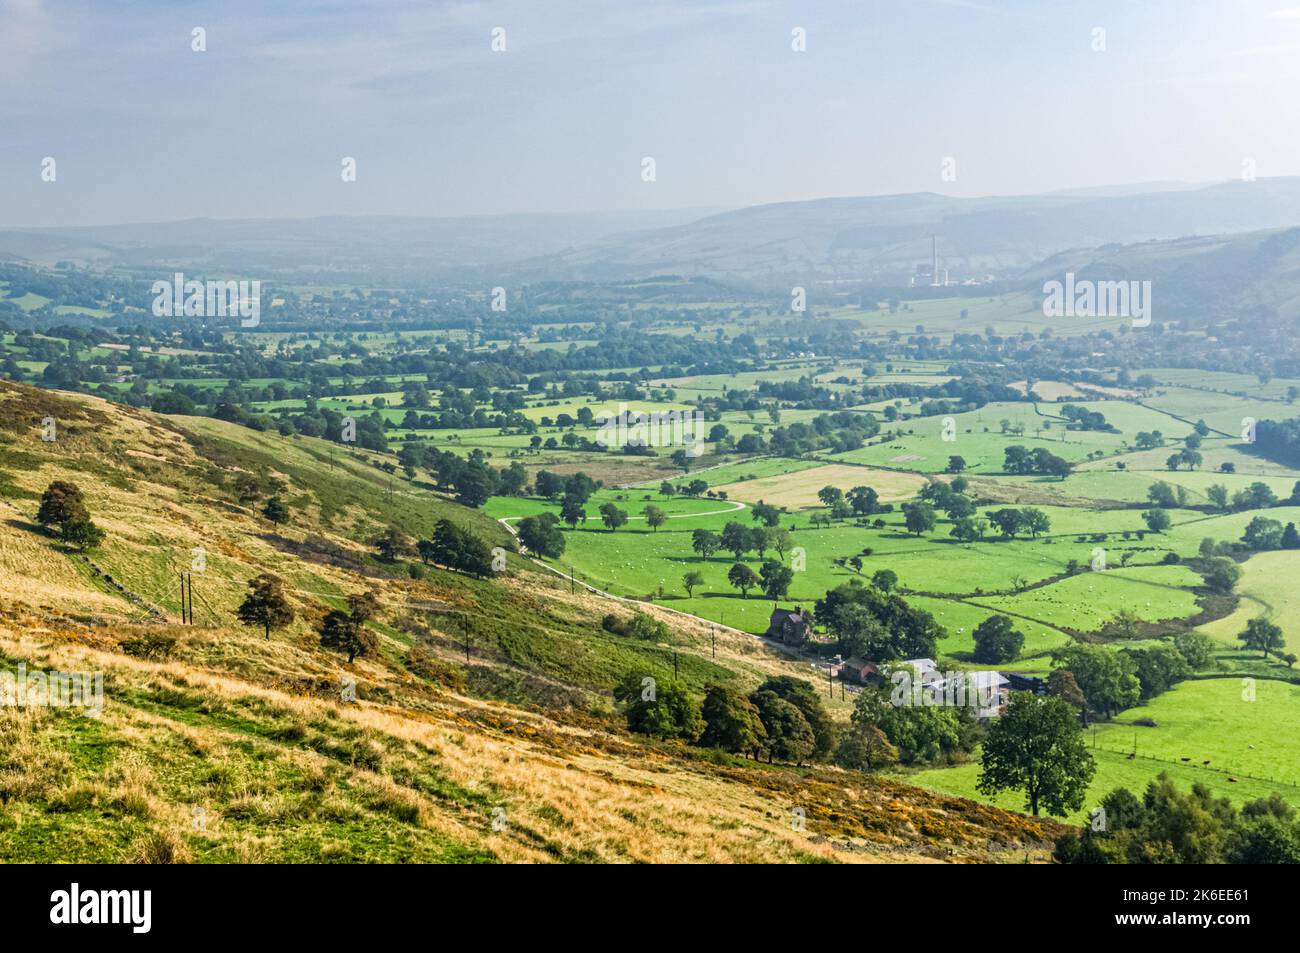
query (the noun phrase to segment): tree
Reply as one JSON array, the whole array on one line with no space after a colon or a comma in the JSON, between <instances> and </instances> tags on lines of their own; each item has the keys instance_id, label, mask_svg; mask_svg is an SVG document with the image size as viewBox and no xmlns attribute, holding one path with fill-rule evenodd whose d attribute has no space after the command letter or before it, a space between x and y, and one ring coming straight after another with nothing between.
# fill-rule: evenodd
<instances>
[{"instance_id":1,"label":"tree","mask_svg":"<svg viewBox=\"0 0 1300 953\"><path fill-rule=\"evenodd\" d=\"M659 494L667 498L671 497L675 494L676 490L673 484L669 481L666 480L661 483L659 490Z\"/></svg>"},{"instance_id":2,"label":"tree","mask_svg":"<svg viewBox=\"0 0 1300 953\"><path fill-rule=\"evenodd\" d=\"M872 574L871 580L871 584L878 589L884 592L889 592L896 588L898 580L897 574L893 571L888 569L881 569Z\"/></svg>"},{"instance_id":3,"label":"tree","mask_svg":"<svg viewBox=\"0 0 1300 953\"><path fill-rule=\"evenodd\" d=\"M738 562L744 554L752 548L752 536L746 526L737 522L728 522L724 527L720 539L721 547L733 553Z\"/></svg>"},{"instance_id":4,"label":"tree","mask_svg":"<svg viewBox=\"0 0 1300 953\"><path fill-rule=\"evenodd\" d=\"M265 518L277 525L281 525L289 521L290 513L288 507L279 496L272 496L266 502L262 511Z\"/></svg>"},{"instance_id":5,"label":"tree","mask_svg":"<svg viewBox=\"0 0 1300 953\"><path fill-rule=\"evenodd\" d=\"M498 492L503 495L516 496L521 496L525 494L528 479L527 471L521 463L515 460L508 467L498 472Z\"/></svg>"},{"instance_id":6,"label":"tree","mask_svg":"<svg viewBox=\"0 0 1300 953\"><path fill-rule=\"evenodd\" d=\"M832 630L836 638L836 650L844 657L859 656L869 658L878 658L892 655L889 633L867 607L857 604L842 606L834 618Z\"/></svg>"},{"instance_id":7,"label":"tree","mask_svg":"<svg viewBox=\"0 0 1300 953\"><path fill-rule=\"evenodd\" d=\"M1300 535L1294 522L1288 522L1282 536L1280 545L1282 549L1293 550L1300 549Z\"/></svg>"},{"instance_id":8,"label":"tree","mask_svg":"<svg viewBox=\"0 0 1300 953\"><path fill-rule=\"evenodd\" d=\"M96 548L103 541L105 534L87 515L78 515L62 524L61 537L66 543L83 552Z\"/></svg>"},{"instance_id":9,"label":"tree","mask_svg":"<svg viewBox=\"0 0 1300 953\"><path fill-rule=\"evenodd\" d=\"M929 613L911 606L901 597L872 586L865 586L854 579L829 591L815 605L815 617L826 625L831 634L842 640L864 631L864 621L868 616L878 624L867 634L874 641L870 656L881 659L933 657L937 648L937 641L948 634Z\"/></svg>"},{"instance_id":10,"label":"tree","mask_svg":"<svg viewBox=\"0 0 1300 953\"><path fill-rule=\"evenodd\" d=\"M538 515L525 517L519 522L517 529L519 540L528 550L540 556L551 558L557 558L563 555L566 547L566 541L563 534L558 527L558 521L554 514L549 512Z\"/></svg>"},{"instance_id":11,"label":"tree","mask_svg":"<svg viewBox=\"0 0 1300 953\"><path fill-rule=\"evenodd\" d=\"M1028 507L1021 510L1021 524L1035 539L1040 535L1050 531L1050 518L1041 510L1032 507Z\"/></svg>"},{"instance_id":12,"label":"tree","mask_svg":"<svg viewBox=\"0 0 1300 953\"><path fill-rule=\"evenodd\" d=\"M546 470L539 470L534 478L534 492L540 497L554 501L560 499L564 493L565 483L563 476Z\"/></svg>"},{"instance_id":13,"label":"tree","mask_svg":"<svg viewBox=\"0 0 1300 953\"><path fill-rule=\"evenodd\" d=\"M1027 449L1019 445L1012 445L1004 448L1004 471L1010 474L1024 475L1032 472L1032 459Z\"/></svg>"},{"instance_id":14,"label":"tree","mask_svg":"<svg viewBox=\"0 0 1300 953\"><path fill-rule=\"evenodd\" d=\"M988 518L993 525L997 527L1005 538L1013 538L1023 527L1023 516L1021 510L1010 508L1004 508L989 513Z\"/></svg>"},{"instance_id":15,"label":"tree","mask_svg":"<svg viewBox=\"0 0 1300 953\"><path fill-rule=\"evenodd\" d=\"M975 516L977 509L973 501L967 496L954 492L949 494L942 504L942 508L951 520L971 519Z\"/></svg>"},{"instance_id":16,"label":"tree","mask_svg":"<svg viewBox=\"0 0 1300 953\"><path fill-rule=\"evenodd\" d=\"M755 692L771 692L794 705L801 713L815 736L814 757L821 758L828 756L835 744L837 732L836 727L824 708L820 695L810 683L802 679L789 676L768 677Z\"/></svg>"},{"instance_id":17,"label":"tree","mask_svg":"<svg viewBox=\"0 0 1300 953\"><path fill-rule=\"evenodd\" d=\"M905 696L901 703L891 695L891 683L864 687L855 703L850 724L865 729L874 727L881 731L898 753L898 760L904 764L934 763L943 761L961 750L963 731L958 712L954 707L923 704L909 704L910 698ZM890 683L906 674L910 680L917 674L911 669L890 672Z\"/></svg>"},{"instance_id":18,"label":"tree","mask_svg":"<svg viewBox=\"0 0 1300 953\"><path fill-rule=\"evenodd\" d=\"M237 611L238 617L243 624L250 626L259 625L264 628L265 638L269 640L271 628L280 628L292 623L295 614L283 591L283 584L279 578L273 575L263 573L248 582L249 593Z\"/></svg>"},{"instance_id":19,"label":"tree","mask_svg":"<svg viewBox=\"0 0 1300 953\"><path fill-rule=\"evenodd\" d=\"M851 770L872 771L896 763L899 758L898 748L892 744L882 730L874 725L851 724L842 736L836 750L834 760L838 766Z\"/></svg>"},{"instance_id":20,"label":"tree","mask_svg":"<svg viewBox=\"0 0 1300 953\"><path fill-rule=\"evenodd\" d=\"M1085 696L1075 680L1073 673L1066 669L1054 669L1048 679L1047 685L1049 694L1062 699L1080 711L1083 725L1087 726L1087 708Z\"/></svg>"},{"instance_id":21,"label":"tree","mask_svg":"<svg viewBox=\"0 0 1300 953\"><path fill-rule=\"evenodd\" d=\"M566 494L561 504L560 518L574 530L580 521L585 524L587 517L585 505L585 501L576 495Z\"/></svg>"},{"instance_id":22,"label":"tree","mask_svg":"<svg viewBox=\"0 0 1300 953\"><path fill-rule=\"evenodd\" d=\"M452 520L442 519L436 525L433 538L427 548L422 540L417 546L423 560L427 552L428 558L444 566L459 570L481 578L486 578L493 574L492 553L486 542L474 535L461 529Z\"/></svg>"},{"instance_id":23,"label":"tree","mask_svg":"<svg viewBox=\"0 0 1300 953\"><path fill-rule=\"evenodd\" d=\"M858 515L870 515L878 511L879 504L878 492L870 487L858 486L850 489L846 497L854 513Z\"/></svg>"},{"instance_id":24,"label":"tree","mask_svg":"<svg viewBox=\"0 0 1300 953\"><path fill-rule=\"evenodd\" d=\"M1015 629L1011 618L1004 615L993 615L983 621L975 628L973 635L975 646L973 657L976 662L991 664L999 664L1014 661L1023 647L1024 635Z\"/></svg>"},{"instance_id":25,"label":"tree","mask_svg":"<svg viewBox=\"0 0 1300 953\"><path fill-rule=\"evenodd\" d=\"M721 548L722 542L718 534L706 529L695 529L692 533L692 549L707 561L714 552Z\"/></svg>"},{"instance_id":26,"label":"tree","mask_svg":"<svg viewBox=\"0 0 1300 953\"><path fill-rule=\"evenodd\" d=\"M1203 784L1194 784L1188 792L1179 791L1164 772L1149 783L1141 800L1124 788L1116 789L1101 800L1106 825L1098 830L1090 820L1078 833L1072 833L1058 841L1055 856L1062 863L1190 864L1245 863L1300 863L1300 831L1294 821L1294 810L1277 795L1245 804L1239 813L1227 798L1217 797Z\"/></svg>"},{"instance_id":27,"label":"tree","mask_svg":"<svg viewBox=\"0 0 1300 953\"><path fill-rule=\"evenodd\" d=\"M1150 531L1156 533L1164 533L1171 525L1171 519L1168 513L1162 509L1152 509L1142 513L1142 517Z\"/></svg>"},{"instance_id":28,"label":"tree","mask_svg":"<svg viewBox=\"0 0 1300 953\"><path fill-rule=\"evenodd\" d=\"M1121 651L1133 660L1141 690L1141 698L1147 700L1169 690L1175 683L1184 679L1192 672L1183 655L1173 646L1165 644L1144 648L1125 647Z\"/></svg>"},{"instance_id":29,"label":"tree","mask_svg":"<svg viewBox=\"0 0 1300 953\"><path fill-rule=\"evenodd\" d=\"M349 664L353 662L356 656L373 654L378 648L378 636L364 624L374 615L378 608L378 602L371 592L349 596L349 611L331 610L322 621L320 632L320 647L345 653Z\"/></svg>"},{"instance_id":30,"label":"tree","mask_svg":"<svg viewBox=\"0 0 1300 953\"><path fill-rule=\"evenodd\" d=\"M37 517L38 522L46 526L58 526L78 517L85 517L88 512L82 492L76 484L64 481L53 481L47 488L42 495Z\"/></svg>"},{"instance_id":31,"label":"tree","mask_svg":"<svg viewBox=\"0 0 1300 953\"><path fill-rule=\"evenodd\" d=\"M817 492L818 498L826 507L834 507L835 503L840 502L844 497L843 491L831 485L827 485Z\"/></svg>"},{"instance_id":32,"label":"tree","mask_svg":"<svg viewBox=\"0 0 1300 953\"><path fill-rule=\"evenodd\" d=\"M813 754L816 742L811 727L798 707L771 691L758 691L751 696L751 700L758 712L767 735L766 750L769 762L776 760L801 764Z\"/></svg>"},{"instance_id":33,"label":"tree","mask_svg":"<svg viewBox=\"0 0 1300 953\"><path fill-rule=\"evenodd\" d=\"M1024 790L1026 797L1026 806L1035 817L1043 806L1050 814L1061 816L1079 809L1095 772L1095 762L1087 751L1076 713L1065 700L1055 697L1037 697L1027 692L1014 692L1003 715L991 723L982 746L981 769L977 787L980 793L991 797L1004 790Z\"/></svg>"},{"instance_id":34,"label":"tree","mask_svg":"<svg viewBox=\"0 0 1300 953\"><path fill-rule=\"evenodd\" d=\"M718 685L712 685L707 688L701 711L704 727L698 743L703 746L717 748L755 758L765 750L767 733L758 709L748 698L738 691Z\"/></svg>"},{"instance_id":35,"label":"tree","mask_svg":"<svg viewBox=\"0 0 1300 953\"><path fill-rule=\"evenodd\" d=\"M1279 626L1264 617L1258 617L1248 621L1246 629L1239 633L1237 638L1244 643L1245 648L1250 649L1260 650L1266 659L1271 652L1279 652L1285 648L1286 644L1282 631Z\"/></svg>"},{"instance_id":36,"label":"tree","mask_svg":"<svg viewBox=\"0 0 1300 953\"><path fill-rule=\"evenodd\" d=\"M1232 560L1224 557L1214 557L1206 560L1202 573L1208 587L1218 593L1227 595L1232 592L1241 575L1240 566Z\"/></svg>"},{"instance_id":37,"label":"tree","mask_svg":"<svg viewBox=\"0 0 1300 953\"><path fill-rule=\"evenodd\" d=\"M1177 506L1179 502L1175 488L1164 481L1158 481L1148 487L1148 499L1156 506L1164 508L1172 508Z\"/></svg>"},{"instance_id":38,"label":"tree","mask_svg":"<svg viewBox=\"0 0 1300 953\"><path fill-rule=\"evenodd\" d=\"M652 681L648 686L644 676L630 672L614 690L614 698L624 705L628 728L634 732L664 739L681 738L692 743L700 734L704 726L698 708L689 695L675 683L659 684Z\"/></svg>"},{"instance_id":39,"label":"tree","mask_svg":"<svg viewBox=\"0 0 1300 953\"><path fill-rule=\"evenodd\" d=\"M758 586L761 578L748 566L738 562L732 566L727 575L728 581L733 587L742 591L742 596L746 598L749 590Z\"/></svg>"},{"instance_id":40,"label":"tree","mask_svg":"<svg viewBox=\"0 0 1300 953\"><path fill-rule=\"evenodd\" d=\"M456 473L454 484L457 494L457 501L472 508L481 507L498 489L497 472L485 464L470 460Z\"/></svg>"},{"instance_id":41,"label":"tree","mask_svg":"<svg viewBox=\"0 0 1300 953\"><path fill-rule=\"evenodd\" d=\"M600 506L599 511L601 516L602 522L611 532L616 531L619 526L625 525L628 521L628 516L626 512L612 503L605 503Z\"/></svg>"},{"instance_id":42,"label":"tree","mask_svg":"<svg viewBox=\"0 0 1300 953\"><path fill-rule=\"evenodd\" d=\"M643 514L649 527L656 532L658 528L667 522L668 517L664 510L657 506L651 504L644 507Z\"/></svg>"},{"instance_id":43,"label":"tree","mask_svg":"<svg viewBox=\"0 0 1300 953\"><path fill-rule=\"evenodd\" d=\"M1257 550L1272 550L1281 548L1284 530L1282 525L1279 521L1256 515L1248 524L1242 536L1242 542L1252 549Z\"/></svg>"},{"instance_id":44,"label":"tree","mask_svg":"<svg viewBox=\"0 0 1300 953\"><path fill-rule=\"evenodd\" d=\"M1191 670L1195 671L1209 667L1214 661L1215 642L1210 636L1194 631L1177 633L1174 637L1174 646L1186 661Z\"/></svg>"},{"instance_id":45,"label":"tree","mask_svg":"<svg viewBox=\"0 0 1300 953\"><path fill-rule=\"evenodd\" d=\"M683 577L683 584L689 598L693 598L693 589L704 584L704 578L703 574L697 571L687 571Z\"/></svg>"},{"instance_id":46,"label":"tree","mask_svg":"<svg viewBox=\"0 0 1300 953\"><path fill-rule=\"evenodd\" d=\"M1129 655L1117 652L1104 646L1080 644L1069 647L1053 654L1054 662L1072 672L1090 708L1108 716L1139 703L1142 688L1136 675L1136 665Z\"/></svg>"},{"instance_id":47,"label":"tree","mask_svg":"<svg viewBox=\"0 0 1300 953\"><path fill-rule=\"evenodd\" d=\"M765 560L760 568L759 575L764 593L768 598L775 601L787 597L789 588L793 580L793 573L792 569L775 560Z\"/></svg>"},{"instance_id":48,"label":"tree","mask_svg":"<svg viewBox=\"0 0 1300 953\"><path fill-rule=\"evenodd\" d=\"M961 473L967 468L967 464L963 457L958 455L950 455L948 460L946 472L954 474Z\"/></svg>"},{"instance_id":49,"label":"tree","mask_svg":"<svg viewBox=\"0 0 1300 953\"><path fill-rule=\"evenodd\" d=\"M923 533L933 530L936 524L935 510L927 503L921 502L905 503L902 508L904 515L905 526L909 532L919 536Z\"/></svg>"},{"instance_id":50,"label":"tree","mask_svg":"<svg viewBox=\"0 0 1300 953\"><path fill-rule=\"evenodd\" d=\"M372 542L376 548L381 559L387 562L392 562L412 551L411 545L405 534L397 526L389 526L383 533Z\"/></svg>"}]
</instances>

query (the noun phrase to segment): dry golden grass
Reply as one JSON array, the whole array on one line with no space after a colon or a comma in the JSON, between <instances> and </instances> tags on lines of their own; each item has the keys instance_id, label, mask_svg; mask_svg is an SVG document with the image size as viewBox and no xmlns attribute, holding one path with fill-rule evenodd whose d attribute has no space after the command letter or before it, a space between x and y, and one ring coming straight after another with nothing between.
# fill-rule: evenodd
<instances>
[{"instance_id":1,"label":"dry golden grass","mask_svg":"<svg viewBox=\"0 0 1300 953\"><path fill-rule=\"evenodd\" d=\"M926 483L925 477L915 474L841 464L829 464L785 474L734 483L713 488L727 493L728 498L748 502L762 501L771 505L798 508L823 506L817 496L818 491L829 484L843 490L860 485L870 486L876 489L882 502L909 499Z\"/></svg>"},{"instance_id":2,"label":"dry golden grass","mask_svg":"<svg viewBox=\"0 0 1300 953\"><path fill-rule=\"evenodd\" d=\"M8 583L0 609L0 668L103 672L107 698L99 719L69 710L0 708L0 859L140 862L442 860L653 862L915 861L1038 857L1052 824L838 770L800 771L742 763L679 746L648 744L629 736L612 720L579 711L531 709L462 694L418 678L394 663L407 646L385 634L381 654L352 663L320 649L314 626L329 604L366 587L377 591L389 622L430 600L475 609L471 589L363 576L335 566L295 559L278 549L267 524L194 478L212 468L179 433L143 414L84 398L72 400L4 385L0 397L20 422L48 412L70 422L56 446L43 445L30 424L5 429L0 450L28 454L37 462L21 470L0 464L15 487L0 523L0 569ZM162 608L163 621L152 620L31 525L39 492L55 478L78 482L108 539L92 558L125 587ZM495 590L521 610L596 628L603 613L627 608L535 573L501 580ZM287 580L299 618L270 640L231 621L250 577L269 569ZM806 665L744 634L719 627L716 660L750 685L776 674L808 674ZM189 566L194 545L207 551L207 570L196 574L198 626L181 627L173 579ZM711 659L709 626L651 605L644 608L670 623L682 652ZM355 549L346 529L372 522L365 511L347 511L326 527L308 507L299 527ZM174 656L150 661L123 654L121 644L145 632L175 637ZM440 631L446 619L427 617L432 651L451 664L457 635ZM849 486L866 481L861 467L805 470L811 493L833 479L826 470L850 470ZM346 703L338 693L345 677L356 680L360 700ZM248 439L275 451L278 437L256 433ZM796 807L807 814L806 830L792 824ZM505 665L479 653L473 666ZM205 420L194 426L213 431L229 426ZM19 829L39 832L37 839L11 836Z\"/></svg>"}]
</instances>

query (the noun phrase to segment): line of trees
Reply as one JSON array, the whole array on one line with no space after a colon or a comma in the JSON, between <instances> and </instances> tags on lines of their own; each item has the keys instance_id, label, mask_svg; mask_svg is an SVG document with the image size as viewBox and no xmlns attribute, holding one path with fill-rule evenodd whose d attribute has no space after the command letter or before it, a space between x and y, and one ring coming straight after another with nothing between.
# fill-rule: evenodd
<instances>
[{"instance_id":1,"label":"line of trees","mask_svg":"<svg viewBox=\"0 0 1300 953\"><path fill-rule=\"evenodd\" d=\"M770 677L749 695L729 685L709 684L700 704L675 681L664 684L650 676L630 671L613 691L631 731L663 739L676 739L754 759L799 764L830 759L840 736L812 684L790 676Z\"/></svg>"}]
</instances>

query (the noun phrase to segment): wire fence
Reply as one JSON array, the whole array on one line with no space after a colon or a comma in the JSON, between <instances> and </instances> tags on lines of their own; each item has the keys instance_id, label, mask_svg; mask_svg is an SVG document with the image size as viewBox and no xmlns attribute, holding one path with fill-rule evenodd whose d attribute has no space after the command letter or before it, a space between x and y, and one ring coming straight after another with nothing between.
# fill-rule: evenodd
<instances>
[{"instance_id":1,"label":"wire fence","mask_svg":"<svg viewBox=\"0 0 1300 953\"><path fill-rule=\"evenodd\" d=\"M1285 787L1300 795L1300 784L1283 779L1258 775L1225 767L1197 763L1187 760L1163 757L1157 755L1128 750L1116 749L1094 743L1090 746L1094 749L1123 756L1136 760L1143 760L1163 763L1182 768L1187 768L1216 773L1234 778L1243 779Z\"/></svg>"}]
</instances>

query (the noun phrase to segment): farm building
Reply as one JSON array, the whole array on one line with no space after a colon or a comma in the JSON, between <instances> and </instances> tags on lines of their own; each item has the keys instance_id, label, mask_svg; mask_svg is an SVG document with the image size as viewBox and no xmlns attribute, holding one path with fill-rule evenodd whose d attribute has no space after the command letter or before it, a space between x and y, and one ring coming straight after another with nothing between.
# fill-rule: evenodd
<instances>
[{"instance_id":1,"label":"farm building","mask_svg":"<svg viewBox=\"0 0 1300 953\"><path fill-rule=\"evenodd\" d=\"M801 645L807 640L811 633L812 627L811 623L801 609L787 610L777 608L772 612L766 634L770 638L780 639L783 643L790 645Z\"/></svg>"},{"instance_id":2,"label":"farm building","mask_svg":"<svg viewBox=\"0 0 1300 953\"><path fill-rule=\"evenodd\" d=\"M933 659L925 658L912 659L904 660L902 664L909 666L916 670L919 674L923 682L928 682L939 677L937 664Z\"/></svg>"},{"instance_id":3,"label":"farm building","mask_svg":"<svg viewBox=\"0 0 1300 953\"><path fill-rule=\"evenodd\" d=\"M858 656L853 656L842 663L839 674L842 679L860 684L867 684L880 679L877 666L873 663Z\"/></svg>"},{"instance_id":4,"label":"farm building","mask_svg":"<svg viewBox=\"0 0 1300 953\"><path fill-rule=\"evenodd\" d=\"M972 671L968 672L949 673L949 677L923 677L923 683L935 704L958 705L974 709L977 717L980 721L999 716L1009 700L1010 682L1004 674L994 671Z\"/></svg>"},{"instance_id":5,"label":"farm building","mask_svg":"<svg viewBox=\"0 0 1300 953\"><path fill-rule=\"evenodd\" d=\"M1008 681L1011 691L1028 691L1038 695L1043 695L1047 693L1047 684L1042 678L1014 672L1002 673Z\"/></svg>"}]
</instances>

